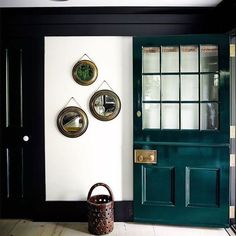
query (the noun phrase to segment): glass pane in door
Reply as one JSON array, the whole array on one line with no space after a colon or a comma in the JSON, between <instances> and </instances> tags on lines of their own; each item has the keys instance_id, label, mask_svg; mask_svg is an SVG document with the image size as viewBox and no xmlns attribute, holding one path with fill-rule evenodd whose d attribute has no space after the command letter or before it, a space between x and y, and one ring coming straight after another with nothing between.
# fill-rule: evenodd
<instances>
[{"instance_id":1,"label":"glass pane in door","mask_svg":"<svg viewBox=\"0 0 236 236\"><path fill-rule=\"evenodd\" d=\"M181 75L181 101L198 101L199 99L198 79L198 75L192 74L194 75Z\"/></svg>"},{"instance_id":2,"label":"glass pane in door","mask_svg":"<svg viewBox=\"0 0 236 236\"><path fill-rule=\"evenodd\" d=\"M162 101L178 101L179 99L179 75L162 75L161 80L161 95Z\"/></svg>"},{"instance_id":3,"label":"glass pane in door","mask_svg":"<svg viewBox=\"0 0 236 236\"><path fill-rule=\"evenodd\" d=\"M218 104L216 103L203 103L201 104L200 119L200 129L203 130L214 130L218 129Z\"/></svg>"},{"instance_id":4,"label":"glass pane in door","mask_svg":"<svg viewBox=\"0 0 236 236\"><path fill-rule=\"evenodd\" d=\"M150 103L143 103L142 112L143 113L142 126L143 129L160 129L160 104Z\"/></svg>"},{"instance_id":5,"label":"glass pane in door","mask_svg":"<svg viewBox=\"0 0 236 236\"><path fill-rule=\"evenodd\" d=\"M192 45L188 46L181 46L181 72L198 72L198 46Z\"/></svg>"},{"instance_id":6,"label":"glass pane in door","mask_svg":"<svg viewBox=\"0 0 236 236\"><path fill-rule=\"evenodd\" d=\"M203 74L201 75L200 84L200 89L201 101L218 101L218 97L219 79L219 75L217 74Z\"/></svg>"},{"instance_id":7,"label":"glass pane in door","mask_svg":"<svg viewBox=\"0 0 236 236\"><path fill-rule=\"evenodd\" d=\"M142 69L143 73L159 73L160 71L160 48L158 47L143 47L142 52L143 54L142 59L142 63L143 67Z\"/></svg>"},{"instance_id":8,"label":"glass pane in door","mask_svg":"<svg viewBox=\"0 0 236 236\"><path fill-rule=\"evenodd\" d=\"M143 97L143 101L155 101L153 100L159 101L160 99L160 76L158 75L145 75L142 80L143 84L142 88Z\"/></svg>"},{"instance_id":9,"label":"glass pane in door","mask_svg":"<svg viewBox=\"0 0 236 236\"><path fill-rule=\"evenodd\" d=\"M161 47L161 69L162 73L166 73L179 72L179 47L168 46L165 46Z\"/></svg>"},{"instance_id":10,"label":"glass pane in door","mask_svg":"<svg viewBox=\"0 0 236 236\"><path fill-rule=\"evenodd\" d=\"M167 103L169 104L162 103L162 118L161 116L162 127L160 128L165 129L179 129L179 104L171 103Z\"/></svg>"},{"instance_id":11,"label":"glass pane in door","mask_svg":"<svg viewBox=\"0 0 236 236\"><path fill-rule=\"evenodd\" d=\"M218 71L218 46L216 45L201 45L200 48L200 72L214 72Z\"/></svg>"},{"instance_id":12,"label":"glass pane in door","mask_svg":"<svg viewBox=\"0 0 236 236\"><path fill-rule=\"evenodd\" d=\"M181 104L181 129L199 129L199 105L197 104L193 104L189 103L191 104Z\"/></svg>"}]
</instances>

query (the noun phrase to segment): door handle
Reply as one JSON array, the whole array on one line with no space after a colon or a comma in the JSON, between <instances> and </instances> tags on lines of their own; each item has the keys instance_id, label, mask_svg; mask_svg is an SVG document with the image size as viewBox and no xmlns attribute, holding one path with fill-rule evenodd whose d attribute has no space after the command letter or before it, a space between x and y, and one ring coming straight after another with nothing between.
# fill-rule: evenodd
<instances>
[{"instance_id":1,"label":"door handle","mask_svg":"<svg viewBox=\"0 0 236 236\"><path fill-rule=\"evenodd\" d=\"M29 140L29 136L25 135L24 137L23 135L23 141L28 142Z\"/></svg>"},{"instance_id":2,"label":"door handle","mask_svg":"<svg viewBox=\"0 0 236 236\"><path fill-rule=\"evenodd\" d=\"M157 162L157 151L155 150L147 150L139 149L135 149L134 152L134 162L137 163L152 164L156 164Z\"/></svg>"}]
</instances>

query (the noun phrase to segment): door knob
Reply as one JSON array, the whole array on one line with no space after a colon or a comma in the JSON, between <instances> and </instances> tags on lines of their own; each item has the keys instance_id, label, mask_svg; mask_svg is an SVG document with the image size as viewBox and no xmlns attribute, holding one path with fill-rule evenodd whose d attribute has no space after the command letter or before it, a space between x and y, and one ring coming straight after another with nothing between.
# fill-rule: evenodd
<instances>
[{"instance_id":1,"label":"door knob","mask_svg":"<svg viewBox=\"0 0 236 236\"><path fill-rule=\"evenodd\" d=\"M25 135L24 137L23 135L23 141L28 142L29 140L29 136Z\"/></svg>"}]
</instances>

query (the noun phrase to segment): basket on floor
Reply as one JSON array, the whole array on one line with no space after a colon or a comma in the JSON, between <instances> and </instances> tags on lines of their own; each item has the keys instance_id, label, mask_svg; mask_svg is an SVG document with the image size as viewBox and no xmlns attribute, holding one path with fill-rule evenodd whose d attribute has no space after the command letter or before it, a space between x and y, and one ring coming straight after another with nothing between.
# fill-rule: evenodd
<instances>
[{"instance_id":1,"label":"basket on floor","mask_svg":"<svg viewBox=\"0 0 236 236\"><path fill-rule=\"evenodd\" d=\"M93 185L89 191L87 198L88 208L88 229L90 233L97 235L107 234L111 232L112 232L114 225L114 199L113 194L109 186L103 183L98 183L94 185ZM93 190L98 186L102 186L106 188L108 191L110 195L97 195L91 196Z\"/></svg>"}]
</instances>

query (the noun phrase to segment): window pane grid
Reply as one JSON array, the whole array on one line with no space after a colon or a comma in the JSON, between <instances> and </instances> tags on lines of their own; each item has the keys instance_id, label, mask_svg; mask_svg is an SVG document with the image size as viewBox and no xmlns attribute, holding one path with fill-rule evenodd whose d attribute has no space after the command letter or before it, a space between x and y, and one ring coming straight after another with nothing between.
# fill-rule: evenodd
<instances>
[{"instance_id":1,"label":"window pane grid","mask_svg":"<svg viewBox=\"0 0 236 236\"><path fill-rule=\"evenodd\" d=\"M142 96L142 104L159 104L159 114L158 118L160 126L156 129L165 130L217 130L218 128L219 107L218 103L219 95L219 86L218 86L220 78L218 70L218 45L180 45L178 46L158 46L159 58L158 60L160 64L152 68L158 68L159 71L153 72L146 72L143 68L142 76L159 76L159 87L157 93L152 99ZM193 119L192 126L184 123L190 121L185 116L187 115ZM172 68L170 60L173 56L175 64ZM192 57L194 60L193 66L189 61ZM147 126L143 129L153 129ZM176 120L170 118L172 115Z\"/></svg>"}]
</instances>

